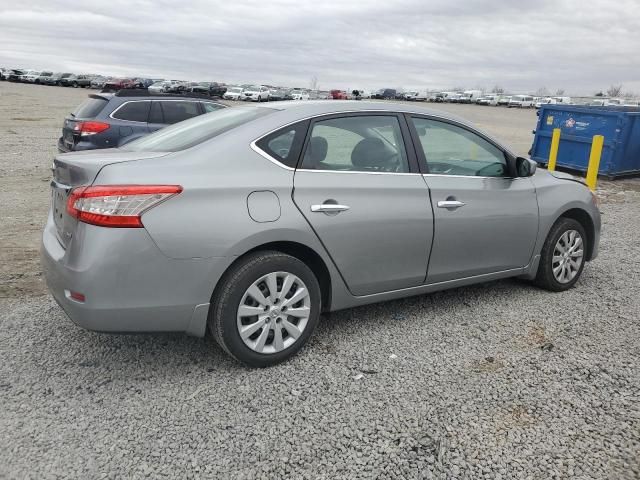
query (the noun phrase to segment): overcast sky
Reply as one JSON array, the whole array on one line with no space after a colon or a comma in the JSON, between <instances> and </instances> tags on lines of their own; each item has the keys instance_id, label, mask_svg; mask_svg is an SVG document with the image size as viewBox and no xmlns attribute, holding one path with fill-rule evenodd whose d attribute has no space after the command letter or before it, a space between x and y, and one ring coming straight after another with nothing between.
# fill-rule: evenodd
<instances>
[{"instance_id":1,"label":"overcast sky","mask_svg":"<svg viewBox=\"0 0 640 480\"><path fill-rule=\"evenodd\" d=\"M501 0L388 0L383 2L367 0L225 0L96 0L0 0L0 66L137 76L274 84L307 87L315 76L321 88L349 88L410 87L445 89L458 86L469 88L500 85L511 91L534 91L545 85L551 92L563 87L569 94L591 94L612 84L623 84L623 90L640 92L640 0L539 0L526 2Z\"/></svg>"}]
</instances>

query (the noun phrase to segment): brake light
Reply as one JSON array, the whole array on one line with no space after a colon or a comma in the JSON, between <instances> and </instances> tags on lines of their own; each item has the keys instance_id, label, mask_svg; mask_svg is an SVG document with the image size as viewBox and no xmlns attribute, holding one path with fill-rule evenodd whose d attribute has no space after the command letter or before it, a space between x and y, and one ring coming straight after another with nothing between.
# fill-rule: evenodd
<instances>
[{"instance_id":1,"label":"brake light","mask_svg":"<svg viewBox=\"0 0 640 480\"><path fill-rule=\"evenodd\" d=\"M81 136L94 135L92 134L100 133L110 128L110 126L108 123L93 121L81 121L76 123L73 130L77 133L80 133Z\"/></svg>"},{"instance_id":2,"label":"brake light","mask_svg":"<svg viewBox=\"0 0 640 480\"><path fill-rule=\"evenodd\" d=\"M140 215L171 197L182 192L183 188L178 185L111 185L109 186L100 186L78 187L72 190L67 202L67 212L78 221L94 225L106 227L123 227L138 228L143 227Z\"/></svg>"}]
</instances>

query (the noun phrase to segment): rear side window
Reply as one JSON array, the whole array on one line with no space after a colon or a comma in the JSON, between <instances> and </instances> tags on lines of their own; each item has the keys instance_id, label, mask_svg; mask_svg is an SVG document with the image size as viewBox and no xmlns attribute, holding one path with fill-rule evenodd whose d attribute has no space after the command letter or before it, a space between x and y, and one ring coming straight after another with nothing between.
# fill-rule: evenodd
<instances>
[{"instance_id":1,"label":"rear side window","mask_svg":"<svg viewBox=\"0 0 640 480\"><path fill-rule=\"evenodd\" d=\"M114 118L127 121L142 122L147 122L149 117L150 105L150 101L137 101L133 102L128 102L122 105L114 112L110 115Z\"/></svg>"},{"instance_id":2,"label":"rear side window","mask_svg":"<svg viewBox=\"0 0 640 480\"><path fill-rule=\"evenodd\" d=\"M102 110L108 102L107 99L99 97L90 97L81 104L73 113L74 117L79 118L93 118L97 116Z\"/></svg>"},{"instance_id":3,"label":"rear side window","mask_svg":"<svg viewBox=\"0 0 640 480\"><path fill-rule=\"evenodd\" d=\"M164 120L166 124L174 124L199 115L201 114L198 102L172 101L161 102L164 115Z\"/></svg>"},{"instance_id":4,"label":"rear side window","mask_svg":"<svg viewBox=\"0 0 640 480\"><path fill-rule=\"evenodd\" d=\"M257 146L266 153L275 159L289 167L295 169L304 140L309 122L301 122L301 123L283 128L263 138L256 142Z\"/></svg>"}]
</instances>

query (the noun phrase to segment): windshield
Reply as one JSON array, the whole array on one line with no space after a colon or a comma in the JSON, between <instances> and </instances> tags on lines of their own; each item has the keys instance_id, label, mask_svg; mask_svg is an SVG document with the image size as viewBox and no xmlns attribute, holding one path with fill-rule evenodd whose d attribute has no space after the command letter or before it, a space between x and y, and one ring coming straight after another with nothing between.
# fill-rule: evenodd
<instances>
[{"instance_id":1,"label":"windshield","mask_svg":"<svg viewBox=\"0 0 640 480\"><path fill-rule=\"evenodd\" d=\"M235 87L230 89L230 92L240 93L244 90L243 89L239 87Z\"/></svg>"},{"instance_id":2,"label":"windshield","mask_svg":"<svg viewBox=\"0 0 640 480\"><path fill-rule=\"evenodd\" d=\"M195 146L224 132L251 121L274 112L273 109L258 107L236 107L223 109L187 120L165 128L147 136L141 138L123 146L121 150L128 151L175 152Z\"/></svg>"}]
</instances>

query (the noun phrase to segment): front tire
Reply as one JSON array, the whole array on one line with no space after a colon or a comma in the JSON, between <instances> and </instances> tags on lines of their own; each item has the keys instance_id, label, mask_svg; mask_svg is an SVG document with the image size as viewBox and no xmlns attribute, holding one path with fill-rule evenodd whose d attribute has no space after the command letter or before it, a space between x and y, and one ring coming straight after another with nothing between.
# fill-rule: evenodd
<instances>
[{"instance_id":1,"label":"front tire","mask_svg":"<svg viewBox=\"0 0 640 480\"><path fill-rule=\"evenodd\" d=\"M265 251L250 254L235 265L223 276L213 296L208 322L209 329L220 346L235 359L252 367L267 367L281 362L293 356L307 341L318 323L321 309L321 293L319 283L311 269L302 261L292 256L276 251Z\"/></svg>"},{"instance_id":2,"label":"front tire","mask_svg":"<svg viewBox=\"0 0 640 480\"><path fill-rule=\"evenodd\" d=\"M567 290L573 287L580 277L586 260L587 244L587 237L584 227L574 219L566 218L560 218L551 229L543 247L536 277L534 283L538 286L547 290L558 292Z\"/></svg>"}]
</instances>

